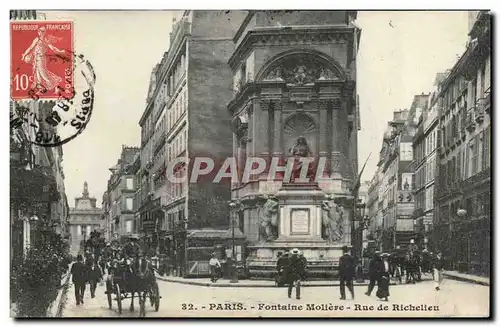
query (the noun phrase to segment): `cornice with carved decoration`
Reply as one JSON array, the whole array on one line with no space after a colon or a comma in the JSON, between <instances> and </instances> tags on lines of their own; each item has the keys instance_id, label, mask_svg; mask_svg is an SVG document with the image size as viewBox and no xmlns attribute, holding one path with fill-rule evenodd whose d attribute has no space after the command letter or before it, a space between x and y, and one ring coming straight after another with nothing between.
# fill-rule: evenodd
<instances>
[{"instance_id":1,"label":"cornice with carved decoration","mask_svg":"<svg viewBox=\"0 0 500 327\"><path fill-rule=\"evenodd\" d=\"M248 31L228 62L232 69L235 69L246 55L253 47L266 46L281 46L285 45L292 46L306 46L326 44L330 45L335 44L348 44L354 40L354 33L355 29L352 27L319 27L303 26L305 27L265 28Z\"/></svg>"}]
</instances>

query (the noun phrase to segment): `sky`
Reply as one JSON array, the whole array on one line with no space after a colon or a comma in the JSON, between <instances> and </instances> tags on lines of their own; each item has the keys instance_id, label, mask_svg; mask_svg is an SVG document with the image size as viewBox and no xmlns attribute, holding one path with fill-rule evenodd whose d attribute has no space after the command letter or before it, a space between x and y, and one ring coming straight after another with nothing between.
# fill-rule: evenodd
<instances>
[{"instance_id":1,"label":"sky","mask_svg":"<svg viewBox=\"0 0 500 327\"><path fill-rule=\"evenodd\" d=\"M93 66L97 77L95 88L95 104L91 120L84 132L76 138L63 146L64 156L63 167L65 174L65 186L70 206L74 206L74 198L81 195L84 181L88 181L90 194L98 199L100 205L110 174L109 168L116 164L123 145L140 146L140 129L138 122L146 105L146 95L153 66L160 61L169 44L169 37L173 16L180 16L182 12L154 11L130 12L97 12L74 11L70 12L46 12L48 20L70 19L74 21L75 35L75 52L84 54ZM415 94L431 92L436 73L450 69L465 49L467 38L467 12L401 12L359 12L356 24L363 29L357 63L357 90L360 100L361 127L358 152L360 167L371 151L371 156L363 175L363 180L370 180L376 168L383 133L394 110L409 108Z\"/></svg>"}]
</instances>

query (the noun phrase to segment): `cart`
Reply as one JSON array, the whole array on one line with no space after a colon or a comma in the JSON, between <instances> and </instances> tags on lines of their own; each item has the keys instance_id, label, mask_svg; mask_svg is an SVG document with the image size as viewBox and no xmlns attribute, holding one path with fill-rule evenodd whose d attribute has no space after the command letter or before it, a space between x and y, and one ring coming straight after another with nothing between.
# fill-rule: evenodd
<instances>
[{"instance_id":1,"label":"cart","mask_svg":"<svg viewBox=\"0 0 500 327\"><path fill-rule=\"evenodd\" d=\"M130 290L130 276L127 272L127 267L119 267L112 270L114 271L108 276L106 282L106 289L105 293L107 297L109 309L112 309L113 305L113 295L116 295L115 299L117 303L118 313L122 314L122 301L125 299L132 299L132 291L136 293L141 293L146 292L146 298L149 298L151 307L153 307L157 313L159 309L161 296L160 296L158 284L156 280L145 289L139 290ZM145 301L143 301L140 295L138 296L140 309L140 316L144 317L146 312L145 308L146 306Z\"/></svg>"}]
</instances>

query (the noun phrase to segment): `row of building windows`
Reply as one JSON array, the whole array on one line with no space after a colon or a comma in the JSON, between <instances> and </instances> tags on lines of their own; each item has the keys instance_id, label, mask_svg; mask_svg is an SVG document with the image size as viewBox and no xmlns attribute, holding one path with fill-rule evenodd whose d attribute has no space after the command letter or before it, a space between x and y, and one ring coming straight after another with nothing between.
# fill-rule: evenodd
<instances>
[{"instance_id":1,"label":"row of building windows","mask_svg":"<svg viewBox=\"0 0 500 327\"><path fill-rule=\"evenodd\" d=\"M457 182L464 180L473 176L480 172L489 168L491 162L490 145L491 129L489 125L488 129L482 131L469 141L466 148L460 149L457 154L453 156L445 163L440 166L440 179L441 185L445 188L450 188L455 187Z\"/></svg>"},{"instance_id":2,"label":"row of building windows","mask_svg":"<svg viewBox=\"0 0 500 327\"><path fill-rule=\"evenodd\" d=\"M187 179L187 169L186 165L184 165L178 169L173 173L174 177L179 179L183 179L182 181L176 182L173 181L169 182L169 190L173 201L174 201L185 196L187 191L187 186L189 181Z\"/></svg>"},{"instance_id":3,"label":"row of building windows","mask_svg":"<svg viewBox=\"0 0 500 327\"><path fill-rule=\"evenodd\" d=\"M180 206L177 211L169 213L160 221L160 229L163 230L174 230L179 223L179 222L183 222L185 218L185 211L183 206Z\"/></svg>"},{"instance_id":4,"label":"row of building windows","mask_svg":"<svg viewBox=\"0 0 500 327\"><path fill-rule=\"evenodd\" d=\"M185 88L184 90L180 92L180 93L168 112L168 131L169 133L174 126L175 126L181 116L183 115L187 108L187 93Z\"/></svg>"},{"instance_id":5,"label":"row of building windows","mask_svg":"<svg viewBox=\"0 0 500 327\"><path fill-rule=\"evenodd\" d=\"M436 150L437 146L437 129L434 129L426 136L425 141L425 155L428 156L434 151Z\"/></svg>"},{"instance_id":6,"label":"row of building windows","mask_svg":"<svg viewBox=\"0 0 500 327\"><path fill-rule=\"evenodd\" d=\"M490 204L491 195L489 191L475 195L471 196L465 199L465 208L461 204L459 200L454 201L450 204L440 206L440 210L438 220L443 223L447 223L451 220L470 219L470 217L475 217L483 215L488 215L491 211L491 202ZM465 209L466 212L465 216L458 216L458 210L460 209Z\"/></svg>"},{"instance_id":7,"label":"row of building windows","mask_svg":"<svg viewBox=\"0 0 500 327\"><path fill-rule=\"evenodd\" d=\"M168 145L168 151L167 162L169 163L174 159L176 158L184 152L186 151L187 145L187 129L183 128Z\"/></svg>"}]
</instances>

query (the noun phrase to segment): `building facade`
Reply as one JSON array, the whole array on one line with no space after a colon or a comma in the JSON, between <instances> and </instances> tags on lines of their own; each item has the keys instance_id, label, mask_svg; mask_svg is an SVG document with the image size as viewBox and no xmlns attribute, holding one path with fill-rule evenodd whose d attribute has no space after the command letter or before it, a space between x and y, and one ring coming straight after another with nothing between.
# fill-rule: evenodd
<instances>
[{"instance_id":1,"label":"building facade","mask_svg":"<svg viewBox=\"0 0 500 327\"><path fill-rule=\"evenodd\" d=\"M490 270L491 216L491 121L490 117L491 89L491 17L490 12L470 12L470 30L468 47L440 85L439 99L442 109L439 117L438 152L439 156L438 185L439 189L435 198L437 212L434 216L435 234L440 236L436 240L436 245L449 259L450 268L476 274L488 275Z\"/></svg>"},{"instance_id":2,"label":"building facade","mask_svg":"<svg viewBox=\"0 0 500 327\"><path fill-rule=\"evenodd\" d=\"M369 232L378 244L378 248L384 251L392 251L396 249L406 249L410 243L410 240L415 238L415 232L413 216L415 204L413 174L415 167L413 148L412 144L413 138L417 132L417 124L421 113L425 111L429 95L421 94L414 97L410 109L395 111L386 131L384 134L382 147L376 173L372 179L369 192L368 213L370 219Z\"/></svg>"},{"instance_id":3,"label":"building facade","mask_svg":"<svg viewBox=\"0 0 500 327\"><path fill-rule=\"evenodd\" d=\"M329 274L338 261L343 245L351 246L353 196L352 191L357 175L357 136L359 125L359 116L356 91L356 59L361 30L352 22L356 19L356 12L340 11L255 11L248 14L234 37L236 48L229 61L233 75L233 96L227 107L233 118L233 156L237 158L239 175L232 182L232 200L242 204L231 213L249 242L247 263L251 276L269 276L273 275L278 252L284 248L299 247L312 264L312 274ZM267 176L272 160L282 165L301 145L309 148L307 156L319 162L326 162L324 180L317 184L309 183L299 190L297 184L290 185L279 176L273 176L268 181ZM346 210L341 224L342 234L327 240L321 221L322 203L326 198L336 202ZM266 171L253 177L247 182L242 180L244 168L250 158L263 158L267 164ZM262 217L261 208L271 205L270 201L275 201L278 208L277 219ZM262 219L271 219L270 224Z\"/></svg>"},{"instance_id":4,"label":"building facade","mask_svg":"<svg viewBox=\"0 0 500 327\"><path fill-rule=\"evenodd\" d=\"M434 88L429 97L427 107L423 111L421 116L418 121L416 134L413 139L414 163L414 181L415 209L414 213L416 241L418 246L422 249L428 249L433 246L432 236L434 213L435 176L438 165L438 159L436 154L438 134L438 117L440 110L438 98L438 90L439 85L446 75L446 73L437 73L434 84Z\"/></svg>"},{"instance_id":5,"label":"building facade","mask_svg":"<svg viewBox=\"0 0 500 327\"><path fill-rule=\"evenodd\" d=\"M33 144L37 132L47 131L54 128L45 121L55 103L51 101L38 100L40 101L10 101L10 217L11 227L11 257L22 256L26 249L37 240L37 236L40 230L50 230L62 235L67 242L69 247L70 238L68 226L69 207L64 185L63 156L62 147L41 147ZM45 19L44 15L32 10L10 10L10 20L40 20Z\"/></svg>"},{"instance_id":6,"label":"building facade","mask_svg":"<svg viewBox=\"0 0 500 327\"><path fill-rule=\"evenodd\" d=\"M201 229L227 229L229 224L228 202L230 198L229 182L225 184L215 184L210 181L196 181L188 184L188 162L193 162L196 157L209 157L220 163L231 155L231 131L220 126L230 126L231 117L224 108L232 95L231 86L232 74L227 62L234 49L233 37L244 16L244 12L206 11L185 11L179 22L174 18L168 51L152 73L146 108L140 120L141 132L141 188L139 202L141 229L150 245L159 253L168 257L172 271L179 275L185 275L188 265L197 265L197 260L188 264L187 249L190 235ZM172 174L183 182L168 181L166 169L173 166Z\"/></svg>"},{"instance_id":7,"label":"building facade","mask_svg":"<svg viewBox=\"0 0 500 327\"><path fill-rule=\"evenodd\" d=\"M103 209L97 207L97 202L96 198L90 196L87 182L84 182L82 196L75 198L75 206L70 209L69 224L69 228L71 236L71 242L70 253L74 256L84 251L84 245L86 241L90 239L91 232L96 231L103 233L105 226L103 219Z\"/></svg>"},{"instance_id":8,"label":"building facade","mask_svg":"<svg viewBox=\"0 0 500 327\"><path fill-rule=\"evenodd\" d=\"M137 208L134 208L134 199L136 191L135 178L136 173L135 170L134 162L140 151L139 147L134 147L123 145L121 153L116 165L110 168L111 175L108 181L108 186L103 198L105 217L106 232L109 241L121 241L128 236L134 233L134 221L135 213Z\"/></svg>"}]
</instances>

